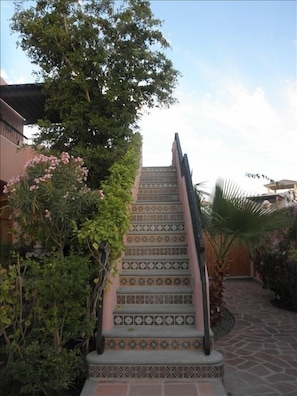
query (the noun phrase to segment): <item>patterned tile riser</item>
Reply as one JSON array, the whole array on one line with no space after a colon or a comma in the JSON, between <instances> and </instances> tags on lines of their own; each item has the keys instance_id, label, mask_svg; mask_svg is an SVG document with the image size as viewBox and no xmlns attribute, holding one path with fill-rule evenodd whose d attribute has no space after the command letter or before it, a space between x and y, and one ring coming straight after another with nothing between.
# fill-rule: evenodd
<instances>
[{"instance_id":1,"label":"patterned tile riser","mask_svg":"<svg viewBox=\"0 0 297 396\"><path fill-rule=\"evenodd\" d=\"M180 234L175 233L177 234L156 234L145 234L147 235L131 234L126 236L126 244L140 244L141 246L147 244L153 245L164 244L180 244L185 243L185 235L184 233Z\"/></svg>"},{"instance_id":2,"label":"patterned tile riser","mask_svg":"<svg viewBox=\"0 0 297 396\"><path fill-rule=\"evenodd\" d=\"M187 253L187 246L178 247L172 247L168 246L164 247L151 247L147 246L149 247L127 247L125 251L126 256L171 256L169 257L174 256L186 255Z\"/></svg>"},{"instance_id":3,"label":"patterned tile riser","mask_svg":"<svg viewBox=\"0 0 297 396\"><path fill-rule=\"evenodd\" d=\"M133 286L137 287L142 286L174 286L172 287L179 286L189 286L191 283L191 279L190 275L186 276L177 275L175 276L142 276L125 274L121 274L120 279L120 286L129 286L129 287Z\"/></svg>"},{"instance_id":4,"label":"patterned tile riser","mask_svg":"<svg viewBox=\"0 0 297 396\"><path fill-rule=\"evenodd\" d=\"M88 376L90 378L112 378L116 379L123 378L134 378L151 379L151 378L178 379L185 378L183 379L204 378L223 378L224 372L223 363L216 365L205 365L197 364L197 366L193 365L179 365L181 364L173 365L145 365L147 364L139 365L106 365L108 364L100 365L89 365Z\"/></svg>"},{"instance_id":5,"label":"patterned tile riser","mask_svg":"<svg viewBox=\"0 0 297 396\"><path fill-rule=\"evenodd\" d=\"M129 261L124 259L122 262L122 269L125 270L180 270L184 270L189 269L189 265L188 261Z\"/></svg>"},{"instance_id":6,"label":"patterned tile riser","mask_svg":"<svg viewBox=\"0 0 297 396\"><path fill-rule=\"evenodd\" d=\"M157 189L142 188L138 190L138 197L140 197L150 195L151 195L157 198L154 200L157 201L160 194L161 196L166 194L170 195L174 194L176 195L178 194L178 190L175 186L175 188L166 187L164 188L155 188Z\"/></svg>"},{"instance_id":7,"label":"patterned tile riser","mask_svg":"<svg viewBox=\"0 0 297 396\"><path fill-rule=\"evenodd\" d=\"M182 314L178 313L174 314L146 314L114 313L114 326L122 326L120 325L128 326L179 326L188 325L195 325L195 314Z\"/></svg>"},{"instance_id":8,"label":"patterned tile riser","mask_svg":"<svg viewBox=\"0 0 297 396\"><path fill-rule=\"evenodd\" d=\"M165 189L167 192L167 189L173 189L171 188L177 189L177 185L176 181L174 182L164 181L162 182L156 183L140 182L138 189L139 188L142 192L142 189L154 189L152 190L159 189Z\"/></svg>"},{"instance_id":9,"label":"patterned tile riser","mask_svg":"<svg viewBox=\"0 0 297 396\"><path fill-rule=\"evenodd\" d=\"M149 234L152 233L162 233L167 232L165 233L171 232L175 233L176 232L180 232L184 231L184 225L183 223L165 224L160 222L157 224L133 224L133 222L130 226L130 229L128 235L131 233L142 233L144 232Z\"/></svg>"},{"instance_id":10,"label":"patterned tile riser","mask_svg":"<svg viewBox=\"0 0 297 396\"><path fill-rule=\"evenodd\" d=\"M140 294L142 295L137 294L133 295L133 294L126 295L122 294L117 294L117 304L192 304L192 294Z\"/></svg>"},{"instance_id":11,"label":"patterned tile riser","mask_svg":"<svg viewBox=\"0 0 297 396\"><path fill-rule=\"evenodd\" d=\"M139 185L140 184L153 184L153 185L157 184L161 184L165 183L170 184L170 183L175 184L177 184L177 179L176 174L169 174L167 175L163 175L153 176L149 175L141 176Z\"/></svg>"},{"instance_id":12,"label":"patterned tile riser","mask_svg":"<svg viewBox=\"0 0 297 396\"><path fill-rule=\"evenodd\" d=\"M139 204L132 204L131 209L133 214L134 213L148 213L152 214L154 213L158 214L165 213L182 213L182 208L181 204L177 203L173 204L164 203L146 204L141 204L137 203Z\"/></svg>"},{"instance_id":13,"label":"patterned tile riser","mask_svg":"<svg viewBox=\"0 0 297 396\"><path fill-rule=\"evenodd\" d=\"M157 194L139 194L137 197L138 201L150 201L154 202L158 201L163 202L173 202L178 201L179 198L177 194L163 194L165 195Z\"/></svg>"},{"instance_id":14,"label":"patterned tile riser","mask_svg":"<svg viewBox=\"0 0 297 396\"><path fill-rule=\"evenodd\" d=\"M137 224L134 224L140 222L145 224L148 223L153 223L160 222L158 223L167 222L173 222L184 225L183 224L183 214L181 213L173 213L169 214L135 214L131 216L131 223L132 221L131 227L136 227Z\"/></svg>"},{"instance_id":15,"label":"patterned tile riser","mask_svg":"<svg viewBox=\"0 0 297 396\"><path fill-rule=\"evenodd\" d=\"M177 338L173 339L163 338L133 338L132 336L128 338L105 338L105 349L108 350L199 350L199 351L203 350L203 339L193 338Z\"/></svg>"},{"instance_id":16,"label":"patterned tile riser","mask_svg":"<svg viewBox=\"0 0 297 396\"><path fill-rule=\"evenodd\" d=\"M148 167L148 166L146 167L142 167L142 176L143 174L152 173L152 174L159 173L165 173L176 172L176 168L172 166L152 166Z\"/></svg>"}]
</instances>

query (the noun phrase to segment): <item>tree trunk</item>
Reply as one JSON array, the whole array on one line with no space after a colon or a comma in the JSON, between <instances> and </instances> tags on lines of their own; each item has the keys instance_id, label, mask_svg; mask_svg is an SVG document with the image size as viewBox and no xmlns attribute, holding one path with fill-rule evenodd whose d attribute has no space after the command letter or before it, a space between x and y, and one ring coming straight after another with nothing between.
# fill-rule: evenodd
<instances>
[{"instance_id":1,"label":"tree trunk","mask_svg":"<svg viewBox=\"0 0 297 396\"><path fill-rule=\"evenodd\" d=\"M220 324L221 320L221 313L223 302L223 283L225 268L225 264L224 260L216 262L214 267L213 274L211 279L209 288L210 294L210 317L211 325L214 326Z\"/></svg>"}]
</instances>

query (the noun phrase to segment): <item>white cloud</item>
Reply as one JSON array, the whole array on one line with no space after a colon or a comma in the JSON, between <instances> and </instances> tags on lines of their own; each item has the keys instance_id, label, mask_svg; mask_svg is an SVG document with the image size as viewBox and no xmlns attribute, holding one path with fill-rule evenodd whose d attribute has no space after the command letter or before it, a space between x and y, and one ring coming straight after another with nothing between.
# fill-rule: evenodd
<instances>
[{"instance_id":1,"label":"white cloud","mask_svg":"<svg viewBox=\"0 0 297 396\"><path fill-rule=\"evenodd\" d=\"M284 87L283 94L278 97L279 106L275 107L266 95L263 87L256 87L252 90L248 90L245 86L233 84L207 95L202 99L197 99L194 93L176 92L180 103L167 110L154 109L150 115L144 116L140 126L144 139L144 166L161 165L169 165L171 161L171 147L175 132L179 133L184 153L188 154L190 165L193 169L193 182L208 181L211 188L217 178L221 177L233 180L249 192L266 192L263 187L265 180L258 181L246 178L245 173L260 173L277 180L282 178L297 179L296 149L294 141L296 132L297 97L295 84L287 82Z\"/></svg>"},{"instance_id":2,"label":"white cloud","mask_svg":"<svg viewBox=\"0 0 297 396\"><path fill-rule=\"evenodd\" d=\"M21 75L17 72L13 70L12 70L8 72L4 69L1 69L1 77L5 80L7 84L23 84L28 83L28 82L27 74ZM33 81L28 81L31 82Z\"/></svg>"}]
</instances>

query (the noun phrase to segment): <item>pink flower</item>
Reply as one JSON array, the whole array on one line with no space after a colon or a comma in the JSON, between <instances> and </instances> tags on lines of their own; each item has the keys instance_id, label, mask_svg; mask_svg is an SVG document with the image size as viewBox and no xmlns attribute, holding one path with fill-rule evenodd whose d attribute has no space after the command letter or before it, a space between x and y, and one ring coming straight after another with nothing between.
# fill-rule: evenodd
<instances>
[{"instance_id":1,"label":"pink flower","mask_svg":"<svg viewBox=\"0 0 297 396\"><path fill-rule=\"evenodd\" d=\"M70 159L69 153L65 152L62 152L61 155L61 160L63 164L68 164Z\"/></svg>"}]
</instances>

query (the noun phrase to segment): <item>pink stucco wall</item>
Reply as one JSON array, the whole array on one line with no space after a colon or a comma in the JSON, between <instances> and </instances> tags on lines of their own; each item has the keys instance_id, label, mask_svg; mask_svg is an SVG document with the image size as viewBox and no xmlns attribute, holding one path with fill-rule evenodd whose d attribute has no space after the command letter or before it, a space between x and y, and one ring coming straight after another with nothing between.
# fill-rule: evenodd
<instances>
[{"instance_id":1,"label":"pink stucco wall","mask_svg":"<svg viewBox=\"0 0 297 396\"><path fill-rule=\"evenodd\" d=\"M34 152L30 146L18 146L4 136L0 135L0 179L4 182L8 182L11 178L16 176L23 172L24 166L29 159L34 155Z\"/></svg>"},{"instance_id":2,"label":"pink stucco wall","mask_svg":"<svg viewBox=\"0 0 297 396\"><path fill-rule=\"evenodd\" d=\"M177 172L177 179L178 183L179 197L182 203L184 219L188 253L189 259L189 265L191 274L193 291L193 302L195 307L196 313L196 326L199 331L204 332L203 304L202 301L202 287L198 261L192 224L190 209L187 196L186 185L184 177L182 177L181 172L179 165L178 158L176 143L174 141L172 149L172 165L176 168ZM208 291L208 279L207 268L206 271L206 285Z\"/></svg>"}]
</instances>

